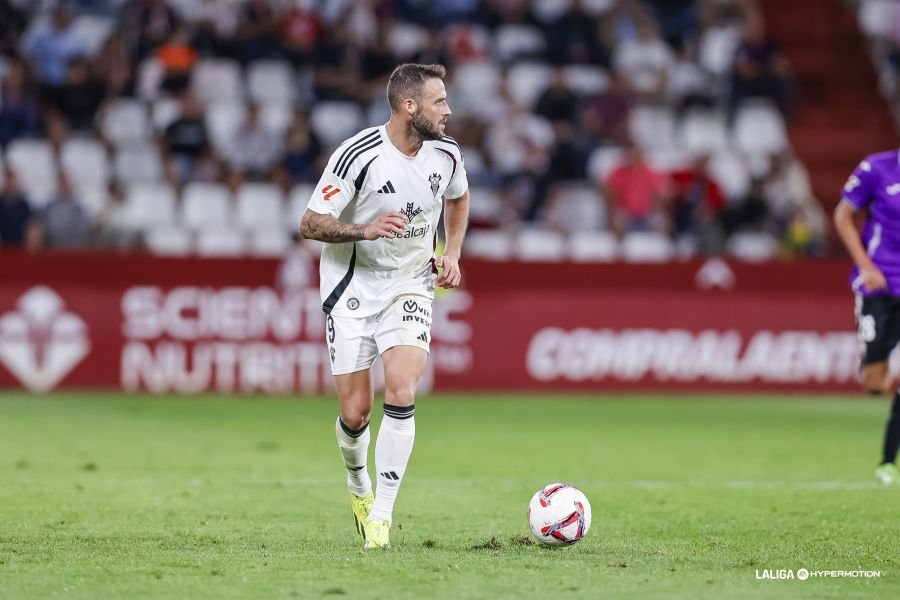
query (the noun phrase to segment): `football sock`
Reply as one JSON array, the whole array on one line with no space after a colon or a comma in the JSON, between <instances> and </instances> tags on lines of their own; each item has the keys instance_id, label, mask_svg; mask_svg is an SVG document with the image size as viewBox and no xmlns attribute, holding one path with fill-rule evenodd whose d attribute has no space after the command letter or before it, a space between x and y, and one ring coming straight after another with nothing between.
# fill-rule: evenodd
<instances>
[{"instance_id":1,"label":"football sock","mask_svg":"<svg viewBox=\"0 0 900 600\"><path fill-rule=\"evenodd\" d=\"M900 388L894 393L890 415L886 426L883 447L883 458L882 463L895 463L900 445Z\"/></svg>"},{"instance_id":2,"label":"football sock","mask_svg":"<svg viewBox=\"0 0 900 600\"><path fill-rule=\"evenodd\" d=\"M390 521L395 500L413 447L415 432L414 405L406 406L397 406L384 404L384 416L378 433L375 450L375 462L378 483L376 488L374 506L369 516L369 520L383 520Z\"/></svg>"},{"instance_id":3,"label":"football sock","mask_svg":"<svg viewBox=\"0 0 900 600\"><path fill-rule=\"evenodd\" d=\"M372 486L367 470L367 458L370 439L370 431L367 423L358 430L354 430L347 426L339 416L336 423L336 434L341 454L348 474L347 478L348 488L357 495L364 496L371 492Z\"/></svg>"}]
</instances>

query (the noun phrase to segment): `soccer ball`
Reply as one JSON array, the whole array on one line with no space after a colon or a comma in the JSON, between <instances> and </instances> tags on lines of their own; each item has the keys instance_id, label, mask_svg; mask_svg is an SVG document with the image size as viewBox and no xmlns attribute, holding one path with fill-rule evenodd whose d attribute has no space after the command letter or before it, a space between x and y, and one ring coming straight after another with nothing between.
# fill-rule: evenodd
<instances>
[{"instance_id":1,"label":"soccer ball","mask_svg":"<svg viewBox=\"0 0 900 600\"><path fill-rule=\"evenodd\" d=\"M528 517L530 529L539 542L548 546L572 545L587 535L591 522L591 507L585 495L574 487L560 483L552 483L536 491L529 504Z\"/></svg>"}]
</instances>

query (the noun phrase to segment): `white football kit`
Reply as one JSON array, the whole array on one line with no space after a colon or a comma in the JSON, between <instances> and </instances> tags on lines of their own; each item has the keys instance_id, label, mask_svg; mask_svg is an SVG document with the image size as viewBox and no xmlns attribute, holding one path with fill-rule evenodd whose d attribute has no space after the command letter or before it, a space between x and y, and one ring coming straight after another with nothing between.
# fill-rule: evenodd
<instances>
[{"instance_id":1,"label":"white football kit","mask_svg":"<svg viewBox=\"0 0 900 600\"><path fill-rule=\"evenodd\" d=\"M383 126L366 129L343 143L333 153L308 205L310 211L333 216L344 223L369 224L386 212L397 211L404 213L409 221L403 235L371 241L325 243L320 262L320 291L324 310L327 314L327 336L333 374L345 374L369 368L378 354L396 345L411 345L429 349L432 304L435 283L434 254L436 231L444 198L460 198L469 188L460 148L452 138L424 142L415 157L406 156L392 144Z\"/></svg>"}]
</instances>

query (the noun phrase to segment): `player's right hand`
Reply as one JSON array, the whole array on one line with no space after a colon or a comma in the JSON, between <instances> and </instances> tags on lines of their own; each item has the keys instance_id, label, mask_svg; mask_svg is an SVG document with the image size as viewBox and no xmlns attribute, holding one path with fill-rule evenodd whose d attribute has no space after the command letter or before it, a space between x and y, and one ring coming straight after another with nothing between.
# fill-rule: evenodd
<instances>
[{"instance_id":1,"label":"player's right hand","mask_svg":"<svg viewBox=\"0 0 900 600\"><path fill-rule=\"evenodd\" d=\"M408 222L406 216L402 213L397 211L393 211L384 214L363 229L363 237L367 240L376 240L380 238L391 238L402 234L405 230Z\"/></svg>"},{"instance_id":2,"label":"player's right hand","mask_svg":"<svg viewBox=\"0 0 900 600\"><path fill-rule=\"evenodd\" d=\"M887 288L887 282L882 272L876 267L876 266L873 265L860 268L860 277L861 275L863 285L867 291L873 292Z\"/></svg>"}]
</instances>

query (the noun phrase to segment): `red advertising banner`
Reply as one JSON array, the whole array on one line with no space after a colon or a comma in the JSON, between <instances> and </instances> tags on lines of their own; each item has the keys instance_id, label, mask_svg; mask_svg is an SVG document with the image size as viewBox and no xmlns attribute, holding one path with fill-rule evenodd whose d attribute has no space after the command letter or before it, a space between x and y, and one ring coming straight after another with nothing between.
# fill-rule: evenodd
<instances>
[{"instance_id":1,"label":"red advertising banner","mask_svg":"<svg viewBox=\"0 0 900 600\"><path fill-rule=\"evenodd\" d=\"M841 261L744 264L713 260L659 265L495 263L464 260L464 287L440 296L434 305L431 362L423 386L443 390L856 390L858 347L846 279L848 264ZM0 387L36 391L89 388L160 393L253 392L294 394L327 391L332 387L324 336L324 319L312 263L306 281L287 289L278 288L280 261L257 259L183 259L95 254L5 254L0 262Z\"/></svg>"}]
</instances>

